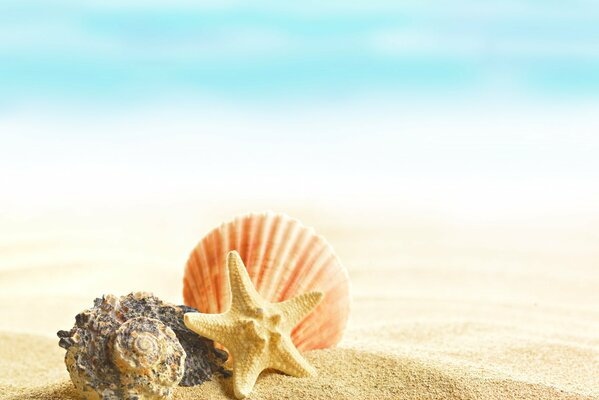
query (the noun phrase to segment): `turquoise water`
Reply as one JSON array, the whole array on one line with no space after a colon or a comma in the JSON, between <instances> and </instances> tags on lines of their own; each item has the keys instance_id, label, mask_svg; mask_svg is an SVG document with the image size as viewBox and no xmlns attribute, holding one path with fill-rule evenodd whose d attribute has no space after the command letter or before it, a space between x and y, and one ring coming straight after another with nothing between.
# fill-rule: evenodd
<instances>
[{"instance_id":1,"label":"turquoise water","mask_svg":"<svg viewBox=\"0 0 599 400\"><path fill-rule=\"evenodd\" d=\"M188 2L88 2L86 6L75 1L26 1L0 2L0 105L42 102L132 104L169 98L216 98L234 102L316 100L332 101L366 94L407 98L411 96L465 98L496 95L551 100L585 101L599 97L599 6L595 2L512 1L389 2L385 1L351 2L304 2L300 4L269 2L246 4L210 2L199 5Z\"/></svg>"},{"instance_id":2,"label":"turquoise water","mask_svg":"<svg viewBox=\"0 0 599 400\"><path fill-rule=\"evenodd\" d=\"M464 215L495 216L514 212L551 215L555 209L599 215L599 106L599 5L591 1L464 1L262 2L122 1L0 1L0 213L22 207L26 214L49 205L77 209L88 204L211 202L225 197L242 205L250 198L270 209L279 197L318 206L326 199L336 207L362 201L410 210L457 210Z\"/></svg>"}]
</instances>

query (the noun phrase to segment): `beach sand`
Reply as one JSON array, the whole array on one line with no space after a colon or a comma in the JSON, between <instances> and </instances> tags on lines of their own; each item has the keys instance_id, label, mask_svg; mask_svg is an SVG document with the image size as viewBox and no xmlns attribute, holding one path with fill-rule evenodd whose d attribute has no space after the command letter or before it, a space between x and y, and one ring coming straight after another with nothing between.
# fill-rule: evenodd
<instances>
[{"instance_id":1,"label":"beach sand","mask_svg":"<svg viewBox=\"0 0 599 400\"><path fill-rule=\"evenodd\" d=\"M597 222L586 219L514 220L466 222L426 215L422 217L401 213L309 209L289 207L279 209L299 218L329 239L349 271L353 287L352 315L344 338L337 348L312 351L304 354L320 373L316 378L295 378L267 371L260 376L251 398L258 399L599 399L599 250L596 231ZM153 292L168 302L181 303L182 268L191 249L208 229L244 210L225 206L210 212L192 206L78 213L63 209L37 216L0 215L0 399L76 399L63 362L64 350L57 346L56 330L71 328L77 312L92 306L93 299L106 293L123 294L140 290ZM176 389L174 399L223 399L231 397L230 379L219 378L197 387Z\"/></svg>"}]
</instances>

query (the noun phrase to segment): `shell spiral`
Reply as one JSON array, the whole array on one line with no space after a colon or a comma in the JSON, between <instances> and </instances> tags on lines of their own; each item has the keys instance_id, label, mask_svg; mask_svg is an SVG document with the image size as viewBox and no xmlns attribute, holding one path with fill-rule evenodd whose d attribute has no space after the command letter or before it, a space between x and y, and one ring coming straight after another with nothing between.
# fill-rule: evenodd
<instances>
[{"instance_id":1,"label":"shell spiral","mask_svg":"<svg viewBox=\"0 0 599 400\"><path fill-rule=\"evenodd\" d=\"M126 387L135 387L140 398L167 397L172 394L172 388L177 385L183 376L186 354L172 329L158 320L144 317L139 317L128 320L117 329L113 344L113 361L120 371L121 384Z\"/></svg>"},{"instance_id":2,"label":"shell spiral","mask_svg":"<svg viewBox=\"0 0 599 400\"><path fill-rule=\"evenodd\" d=\"M233 249L239 253L258 292L268 301L280 302L311 290L323 292L324 298L317 308L293 329L291 339L300 351L335 346L341 339L348 320L350 308L350 285L348 273L328 242L311 228L307 228L298 220L279 213L265 212L243 215L212 229L192 251L185 268L183 296L185 303L205 313L222 313L229 307L230 295L225 265L226 254Z\"/></svg>"},{"instance_id":3,"label":"shell spiral","mask_svg":"<svg viewBox=\"0 0 599 400\"><path fill-rule=\"evenodd\" d=\"M116 364L123 370L130 370L135 371L142 370L154 367L170 358L176 362L173 364L184 364L185 357L185 353L171 328L170 328L158 320L144 317L138 317L129 320L122 324L117 330L113 345L113 357Z\"/></svg>"}]
</instances>

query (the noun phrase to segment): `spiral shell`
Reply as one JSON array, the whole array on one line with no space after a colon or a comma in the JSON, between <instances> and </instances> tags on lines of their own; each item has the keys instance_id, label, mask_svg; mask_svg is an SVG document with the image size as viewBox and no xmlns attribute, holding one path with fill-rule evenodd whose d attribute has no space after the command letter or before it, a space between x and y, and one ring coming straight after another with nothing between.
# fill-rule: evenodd
<instances>
[{"instance_id":1,"label":"spiral shell","mask_svg":"<svg viewBox=\"0 0 599 400\"><path fill-rule=\"evenodd\" d=\"M272 302L279 302L309 291L319 291L324 293L324 298L318 307L294 328L291 337L298 350L320 349L333 346L341 340L348 319L350 307L350 286L348 274L330 245L323 237L316 234L313 229L305 227L301 222L286 215L269 212L242 215L210 231L192 251L185 268L183 294L184 302L204 313L222 313L229 307L229 289L225 267L225 258L228 251L235 250L239 253L258 292L266 299Z\"/></svg>"},{"instance_id":2,"label":"spiral shell","mask_svg":"<svg viewBox=\"0 0 599 400\"><path fill-rule=\"evenodd\" d=\"M112 356L115 364L121 372L120 376L121 386L130 388L128 395L132 397L137 396L141 398L167 398L171 396L173 389L183 377L185 359L186 355L173 330L158 320L144 317L138 317L129 320L122 324L117 330L114 338Z\"/></svg>"},{"instance_id":3,"label":"spiral shell","mask_svg":"<svg viewBox=\"0 0 599 400\"><path fill-rule=\"evenodd\" d=\"M69 331L59 331L60 346L66 349L65 362L72 381L80 396L87 400L115 400L130 399L145 400L170 398L176 384L188 386L199 384L210 378L216 372L229 375L222 367L227 358L226 352L214 348L213 342L196 334L185 327L183 320L183 313L196 311L188 306L176 306L162 301L149 293L138 292L119 297L108 295L94 301L94 307L78 314L75 319L75 326Z\"/></svg>"}]
</instances>

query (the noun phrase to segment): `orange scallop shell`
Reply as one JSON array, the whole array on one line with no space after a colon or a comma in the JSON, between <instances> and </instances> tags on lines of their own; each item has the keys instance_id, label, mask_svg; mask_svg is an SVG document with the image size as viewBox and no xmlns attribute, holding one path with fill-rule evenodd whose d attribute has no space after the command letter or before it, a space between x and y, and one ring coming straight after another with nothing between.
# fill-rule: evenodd
<instances>
[{"instance_id":1,"label":"orange scallop shell","mask_svg":"<svg viewBox=\"0 0 599 400\"><path fill-rule=\"evenodd\" d=\"M243 215L214 229L206 235L192 251L185 268L183 293L184 303L206 313L220 313L228 310L230 291L225 266L227 253L235 249L240 255L257 290L264 298L272 302L280 302L297 295L310 291L321 291L326 295L316 309L297 325L292 332L291 338L299 350L321 349L336 345L341 339L348 320L350 305L350 287L348 273L328 242L311 228L304 227L298 220L279 213L266 212Z\"/></svg>"}]
</instances>

